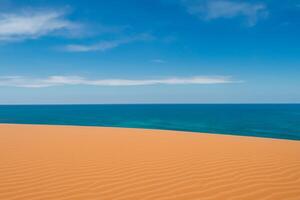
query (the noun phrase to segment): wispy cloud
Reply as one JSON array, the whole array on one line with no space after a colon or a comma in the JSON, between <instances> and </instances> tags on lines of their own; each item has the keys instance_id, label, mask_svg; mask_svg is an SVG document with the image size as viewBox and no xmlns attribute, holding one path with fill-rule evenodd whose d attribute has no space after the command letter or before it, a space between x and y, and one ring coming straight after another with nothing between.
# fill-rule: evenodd
<instances>
[{"instance_id":1,"label":"wispy cloud","mask_svg":"<svg viewBox=\"0 0 300 200\"><path fill-rule=\"evenodd\" d=\"M89 79L79 76L51 76L44 78L30 78L19 76L0 76L0 86L18 87L29 88L39 88L55 86L74 85L104 86L131 86L154 85L162 84L169 85L173 85L196 84L219 84L232 83L237 82L226 76L202 76L174 78L156 79L95 79Z\"/></svg>"},{"instance_id":2,"label":"wispy cloud","mask_svg":"<svg viewBox=\"0 0 300 200\"><path fill-rule=\"evenodd\" d=\"M62 50L69 52L81 52L100 51L105 51L118 47L118 46L134 42L141 41L146 41L154 39L154 38L152 35L148 34L141 34L135 36L118 39L113 40L101 41L95 44L84 45L78 44L72 44L62 47Z\"/></svg>"},{"instance_id":3,"label":"wispy cloud","mask_svg":"<svg viewBox=\"0 0 300 200\"><path fill-rule=\"evenodd\" d=\"M239 1L233 0L183 0L185 6L186 6L189 13L197 16L204 20L212 20L220 18L232 18L241 16L245 18L248 26L253 26L257 24L258 19L264 18L268 16L268 11L266 5L262 3L246 2Z\"/></svg>"},{"instance_id":4,"label":"wispy cloud","mask_svg":"<svg viewBox=\"0 0 300 200\"><path fill-rule=\"evenodd\" d=\"M167 62L166 61L162 59L152 59L151 62L162 64Z\"/></svg>"},{"instance_id":5,"label":"wispy cloud","mask_svg":"<svg viewBox=\"0 0 300 200\"><path fill-rule=\"evenodd\" d=\"M68 19L66 15L69 13L64 10L38 9L28 9L24 10L19 10L18 12L2 13L0 15L0 41L10 41L32 39L39 38L39 37L51 34L55 34L64 33L73 34L81 30L81 24L72 21Z\"/></svg>"}]
</instances>

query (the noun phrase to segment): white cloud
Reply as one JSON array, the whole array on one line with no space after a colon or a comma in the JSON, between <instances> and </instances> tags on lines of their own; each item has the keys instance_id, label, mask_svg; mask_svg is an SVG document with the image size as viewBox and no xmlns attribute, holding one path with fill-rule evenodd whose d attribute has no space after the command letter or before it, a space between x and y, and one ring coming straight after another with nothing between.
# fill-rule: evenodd
<instances>
[{"instance_id":1,"label":"white cloud","mask_svg":"<svg viewBox=\"0 0 300 200\"><path fill-rule=\"evenodd\" d=\"M145 41L152 40L154 37L152 35L148 34L140 34L140 35L124 38L120 39L103 41L99 42L95 44L85 45L73 44L67 45L62 48L64 51L71 52L81 52L100 51L107 51L107 50L115 48L121 45L130 43L138 41Z\"/></svg>"},{"instance_id":2,"label":"white cloud","mask_svg":"<svg viewBox=\"0 0 300 200\"><path fill-rule=\"evenodd\" d=\"M77 23L71 21L66 18L66 11L61 10L33 9L29 9L11 13L0 13L0 41L10 41L19 40L32 39L51 34L65 33L66 32L69 34L75 34L73 33L81 30L81 25Z\"/></svg>"},{"instance_id":3,"label":"white cloud","mask_svg":"<svg viewBox=\"0 0 300 200\"><path fill-rule=\"evenodd\" d=\"M44 78L28 78L20 76L0 76L0 86L18 87L29 88L39 88L55 86L74 85L104 86L131 86L154 85L160 84L171 85L198 84L219 84L232 83L236 82L231 79L231 77L223 76L201 76L178 78L152 79L141 79L137 80L133 79L88 79L83 77L77 76L51 76Z\"/></svg>"},{"instance_id":4,"label":"white cloud","mask_svg":"<svg viewBox=\"0 0 300 200\"><path fill-rule=\"evenodd\" d=\"M232 18L240 16L246 18L247 25L254 26L260 18L264 18L269 14L265 5L261 3L235 1L233 0L206 0L202 1L188 0L183 1L187 8L189 13L195 15L199 16L202 20L211 20L221 18Z\"/></svg>"}]
</instances>

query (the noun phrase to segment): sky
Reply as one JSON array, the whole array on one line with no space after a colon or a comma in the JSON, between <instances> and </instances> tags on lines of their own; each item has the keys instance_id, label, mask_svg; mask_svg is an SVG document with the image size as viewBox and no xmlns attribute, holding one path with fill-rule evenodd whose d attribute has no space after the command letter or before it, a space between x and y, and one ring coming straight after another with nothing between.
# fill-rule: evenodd
<instances>
[{"instance_id":1,"label":"sky","mask_svg":"<svg viewBox=\"0 0 300 200\"><path fill-rule=\"evenodd\" d=\"M157 103L300 103L300 0L291 0L282 1L276 0L247 1L231 0L95 0L0 0L0 104L48 104Z\"/></svg>"}]
</instances>

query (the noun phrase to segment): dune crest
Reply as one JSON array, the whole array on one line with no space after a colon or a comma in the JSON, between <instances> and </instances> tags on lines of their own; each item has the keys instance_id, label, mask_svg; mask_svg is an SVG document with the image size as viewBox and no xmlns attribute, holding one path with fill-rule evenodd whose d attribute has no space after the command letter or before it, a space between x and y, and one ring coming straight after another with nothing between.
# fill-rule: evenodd
<instances>
[{"instance_id":1,"label":"dune crest","mask_svg":"<svg viewBox=\"0 0 300 200\"><path fill-rule=\"evenodd\" d=\"M136 199L151 200L247 200L300 200L300 141L206 134L200 134L169 131L111 128L51 126L14 125L0 125L0 200L36 200L41 199L58 200L132 200Z\"/></svg>"}]
</instances>

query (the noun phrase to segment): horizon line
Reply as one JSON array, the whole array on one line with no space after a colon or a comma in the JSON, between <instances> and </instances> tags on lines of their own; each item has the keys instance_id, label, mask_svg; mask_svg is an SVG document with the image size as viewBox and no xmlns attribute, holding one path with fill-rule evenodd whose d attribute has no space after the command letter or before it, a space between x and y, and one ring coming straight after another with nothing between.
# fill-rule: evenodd
<instances>
[{"instance_id":1,"label":"horizon line","mask_svg":"<svg viewBox=\"0 0 300 200\"><path fill-rule=\"evenodd\" d=\"M30 104L0 104L0 106L62 106L67 105L65 106L70 106L75 105L73 106L80 105L244 105L269 105L292 104L296 105L299 104L300 106L300 102L269 102L245 103L231 102L233 103L55 103L47 104L42 103Z\"/></svg>"}]
</instances>

